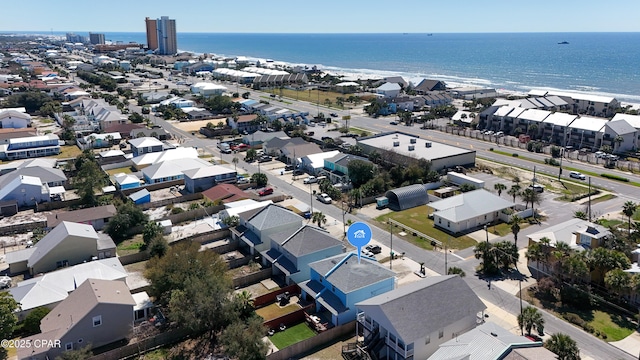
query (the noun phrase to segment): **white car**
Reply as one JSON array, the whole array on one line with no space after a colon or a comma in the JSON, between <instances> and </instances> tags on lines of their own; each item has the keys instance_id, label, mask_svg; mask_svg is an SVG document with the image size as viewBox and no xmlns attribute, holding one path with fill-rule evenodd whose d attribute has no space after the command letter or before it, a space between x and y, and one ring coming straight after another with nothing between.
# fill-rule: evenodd
<instances>
[{"instance_id":1,"label":"white car","mask_svg":"<svg viewBox=\"0 0 640 360\"><path fill-rule=\"evenodd\" d=\"M317 199L321 202L325 204L331 204L332 200L332 198L325 193L320 193L322 194L317 195Z\"/></svg>"},{"instance_id":2,"label":"white car","mask_svg":"<svg viewBox=\"0 0 640 360\"><path fill-rule=\"evenodd\" d=\"M585 180L586 178L587 177L583 174L579 172L573 171L571 171L569 175L572 178L580 179L581 180Z\"/></svg>"},{"instance_id":3,"label":"white car","mask_svg":"<svg viewBox=\"0 0 640 360\"><path fill-rule=\"evenodd\" d=\"M607 154L602 151L599 151L595 152L595 157L598 158L604 158L606 155Z\"/></svg>"},{"instance_id":4,"label":"white car","mask_svg":"<svg viewBox=\"0 0 640 360\"><path fill-rule=\"evenodd\" d=\"M3 289L11 287L11 279L9 276L5 275L4 276L0 276L0 288Z\"/></svg>"},{"instance_id":5,"label":"white car","mask_svg":"<svg viewBox=\"0 0 640 360\"><path fill-rule=\"evenodd\" d=\"M308 176L310 177L305 178L303 182L304 184L308 184L317 183L318 180L317 177L313 176Z\"/></svg>"}]
</instances>

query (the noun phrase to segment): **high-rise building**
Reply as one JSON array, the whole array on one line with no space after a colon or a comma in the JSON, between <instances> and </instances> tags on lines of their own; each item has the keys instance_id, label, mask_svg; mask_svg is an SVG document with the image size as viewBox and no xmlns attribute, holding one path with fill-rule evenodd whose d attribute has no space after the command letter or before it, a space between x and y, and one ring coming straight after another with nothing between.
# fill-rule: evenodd
<instances>
[{"instance_id":1,"label":"high-rise building","mask_svg":"<svg viewBox=\"0 0 640 360\"><path fill-rule=\"evenodd\" d=\"M153 50L157 50L157 53L163 55L172 55L177 53L177 41L175 19L170 19L166 16L162 16L160 19L154 20L147 17L145 20L147 33L147 44L149 49Z\"/></svg>"},{"instance_id":2,"label":"high-rise building","mask_svg":"<svg viewBox=\"0 0 640 360\"><path fill-rule=\"evenodd\" d=\"M78 35L74 33L66 33L66 40L67 42L76 43L87 43L87 38L84 36Z\"/></svg>"},{"instance_id":3,"label":"high-rise building","mask_svg":"<svg viewBox=\"0 0 640 360\"><path fill-rule=\"evenodd\" d=\"M159 49L158 48L157 22L155 19L151 19L148 17L145 18L146 27L147 45L148 49L153 50Z\"/></svg>"},{"instance_id":4,"label":"high-rise building","mask_svg":"<svg viewBox=\"0 0 640 360\"><path fill-rule=\"evenodd\" d=\"M90 43L94 45L101 44L105 44L105 36L104 34L96 33L89 33L89 37Z\"/></svg>"}]
</instances>

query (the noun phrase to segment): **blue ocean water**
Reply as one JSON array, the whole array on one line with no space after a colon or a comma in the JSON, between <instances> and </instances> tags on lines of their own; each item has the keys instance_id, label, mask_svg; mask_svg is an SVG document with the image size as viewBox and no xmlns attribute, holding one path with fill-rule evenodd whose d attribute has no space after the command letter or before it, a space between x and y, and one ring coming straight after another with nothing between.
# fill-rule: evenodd
<instances>
[{"instance_id":1,"label":"blue ocean water","mask_svg":"<svg viewBox=\"0 0 640 360\"><path fill-rule=\"evenodd\" d=\"M452 85L483 85L511 91L526 92L533 88L557 89L613 96L623 101L640 102L640 33L483 33L461 34L269 34L197 33L178 33L178 46L180 50L231 56L241 55L260 58L265 58L297 64L317 65L324 69L343 73L388 75L397 74L406 78L425 77L443 80ZM145 33L107 33L106 38L113 41L146 42ZM570 44L557 44L564 41Z\"/></svg>"}]
</instances>

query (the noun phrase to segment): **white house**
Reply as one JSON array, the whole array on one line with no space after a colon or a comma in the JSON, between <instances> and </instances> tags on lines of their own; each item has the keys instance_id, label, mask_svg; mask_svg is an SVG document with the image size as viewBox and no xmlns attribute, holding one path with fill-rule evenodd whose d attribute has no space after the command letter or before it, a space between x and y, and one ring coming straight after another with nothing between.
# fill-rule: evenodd
<instances>
[{"instance_id":1,"label":"white house","mask_svg":"<svg viewBox=\"0 0 640 360\"><path fill-rule=\"evenodd\" d=\"M15 109L0 109L0 124L2 128L25 128L31 126L31 117L28 113L21 112Z\"/></svg>"},{"instance_id":2,"label":"white house","mask_svg":"<svg viewBox=\"0 0 640 360\"><path fill-rule=\"evenodd\" d=\"M604 140L608 141L615 153L622 153L636 149L637 147L638 130L631 125L625 120L613 120L606 123L604 129Z\"/></svg>"},{"instance_id":3,"label":"white house","mask_svg":"<svg viewBox=\"0 0 640 360\"><path fill-rule=\"evenodd\" d=\"M383 96L381 97L390 98L394 98L396 97L400 94L401 88L400 84L387 82L378 87L377 89L376 87L376 94Z\"/></svg>"}]
</instances>

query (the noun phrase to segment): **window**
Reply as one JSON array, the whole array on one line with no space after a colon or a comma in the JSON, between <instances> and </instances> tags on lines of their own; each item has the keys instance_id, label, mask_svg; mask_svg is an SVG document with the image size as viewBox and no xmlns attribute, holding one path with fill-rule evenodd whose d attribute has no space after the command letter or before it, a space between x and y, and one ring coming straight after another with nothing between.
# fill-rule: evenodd
<instances>
[{"instance_id":1,"label":"window","mask_svg":"<svg viewBox=\"0 0 640 360\"><path fill-rule=\"evenodd\" d=\"M426 336L425 342L425 346L426 345L430 343L430 336L428 336L430 335Z\"/></svg>"},{"instance_id":2,"label":"window","mask_svg":"<svg viewBox=\"0 0 640 360\"><path fill-rule=\"evenodd\" d=\"M444 332L445 331L441 330L439 332L439 338L442 338L444 336Z\"/></svg>"},{"instance_id":3,"label":"window","mask_svg":"<svg viewBox=\"0 0 640 360\"><path fill-rule=\"evenodd\" d=\"M97 327L102 325L102 319L101 315L99 315L94 317L93 318L93 327Z\"/></svg>"},{"instance_id":4,"label":"window","mask_svg":"<svg viewBox=\"0 0 640 360\"><path fill-rule=\"evenodd\" d=\"M146 314L145 313L145 309L139 309L134 312L134 320L139 320L144 319Z\"/></svg>"},{"instance_id":5,"label":"window","mask_svg":"<svg viewBox=\"0 0 640 360\"><path fill-rule=\"evenodd\" d=\"M73 350L73 343L71 342L65 344L65 351L68 351Z\"/></svg>"},{"instance_id":6,"label":"window","mask_svg":"<svg viewBox=\"0 0 640 360\"><path fill-rule=\"evenodd\" d=\"M83 338L80 338L77 340L78 344L82 344L83 342Z\"/></svg>"}]
</instances>

